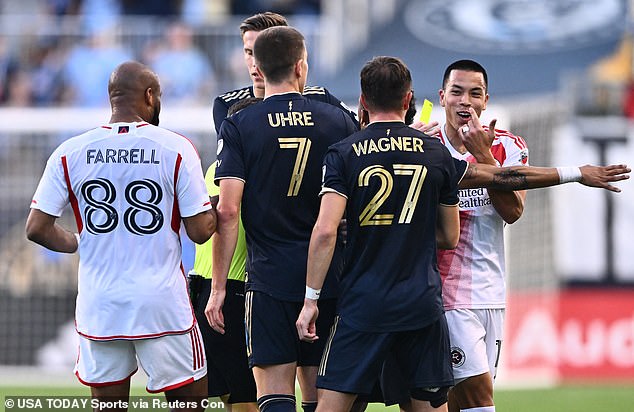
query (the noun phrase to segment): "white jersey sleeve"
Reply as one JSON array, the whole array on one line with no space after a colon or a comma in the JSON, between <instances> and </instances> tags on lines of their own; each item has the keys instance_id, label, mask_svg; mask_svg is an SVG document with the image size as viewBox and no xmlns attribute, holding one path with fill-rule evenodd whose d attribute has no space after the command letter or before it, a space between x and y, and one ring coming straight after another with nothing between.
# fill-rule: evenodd
<instances>
[{"instance_id":1,"label":"white jersey sleeve","mask_svg":"<svg viewBox=\"0 0 634 412\"><path fill-rule=\"evenodd\" d=\"M487 190L483 188L459 190L460 204L460 239L456 250L438 250L438 264L443 282L443 302L446 310L461 308L475 309L482 308L504 308L506 296L504 242L504 222L493 206ZM523 139L506 131L496 129L496 136L492 144L491 151L498 164L502 166L528 165L528 149ZM476 159L469 153L461 154L455 150L447 138L441 132L441 139L454 158L474 163Z\"/></svg>"},{"instance_id":2,"label":"white jersey sleeve","mask_svg":"<svg viewBox=\"0 0 634 412\"><path fill-rule=\"evenodd\" d=\"M49 158L42 177L34 195L32 200L31 207L39 210L53 216L60 217L64 209L69 202L69 195L65 178L62 160L64 159L60 155L60 148L57 148Z\"/></svg>"}]
</instances>

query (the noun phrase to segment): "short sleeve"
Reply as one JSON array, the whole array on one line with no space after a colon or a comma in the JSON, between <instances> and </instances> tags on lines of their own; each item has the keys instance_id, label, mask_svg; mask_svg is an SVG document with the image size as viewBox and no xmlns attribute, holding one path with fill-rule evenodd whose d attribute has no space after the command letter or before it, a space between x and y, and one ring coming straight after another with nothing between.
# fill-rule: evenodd
<instances>
[{"instance_id":1,"label":"short sleeve","mask_svg":"<svg viewBox=\"0 0 634 412\"><path fill-rule=\"evenodd\" d=\"M443 147L445 155L445 159L443 163L445 167L446 178L440 193L439 203L445 205L455 205L459 203L458 190L458 184L466 170L466 162L462 161L458 161L465 164L461 174L456 167L463 168L463 164L456 163L454 158L449 153L447 149Z\"/></svg>"},{"instance_id":2,"label":"short sleeve","mask_svg":"<svg viewBox=\"0 0 634 412\"><path fill-rule=\"evenodd\" d=\"M203 176L200 159L193 145L194 144L184 144L181 155L182 159L176 184L178 201L181 217L190 217L202 212L211 208L204 177Z\"/></svg>"},{"instance_id":3,"label":"short sleeve","mask_svg":"<svg viewBox=\"0 0 634 412\"><path fill-rule=\"evenodd\" d=\"M238 129L231 119L228 119L222 123L218 140L217 151L217 159L214 183L218 186L218 181L225 178L233 178L246 181L246 173L245 164L243 158L243 153L240 141L240 134Z\"/></svg>"},{"instance_id":4,"label":"short sleeve","mask_svg":"<svg viewBox=\"0 0 634 412\"><path fill-rule=\"evenodd\" d=\"M34 195L31 204L31 208L37 209L50 215L58 217L62 215L64 209L69 201L69 193L63 164L65 157L62 157L62 152L58 149L49 157L44 171Z\"/></svg>"},{"instance_id":5,"label":"short sleeve","mask_svg":"<svg viewBox=\"0 0 634 412\"><path fill-rule=\"evenodd\" d=\"M321 195L328 192L334 192L348 198L348 189L346 184L344 162L339 152L335 149L331 147L327 152L325 156L322 168L322 188L320 194Z\"/></svg>"},{"instance_id":6,"label":"short sleeve","mask_svg":"<svg viewBox=\"0 0 634 412\"><path fill-rule=\"evenodd\" d=\"M506 158L502 165L502 166L506 167L511 166L528 166L529 154L528 148L523 138L513 135L509 135L505 144Z\"/></svg>"}]
</instances>

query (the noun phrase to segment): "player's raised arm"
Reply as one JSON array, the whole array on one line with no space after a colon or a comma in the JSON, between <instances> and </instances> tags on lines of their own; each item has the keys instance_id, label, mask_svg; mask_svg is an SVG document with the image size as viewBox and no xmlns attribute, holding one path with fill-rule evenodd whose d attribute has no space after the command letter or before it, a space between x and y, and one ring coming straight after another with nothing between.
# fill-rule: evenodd
<instances>
[{"instance_id":1,"label":"player's raised arm","mask_svg":"<svg viewBox=\"0 0 634 412\"><path fill-rule=\"evenodd\" d=\"M623 164L604 166L586 165L579 167L547 167L517 166L500 168L495 166L470 163L464 176L459 185L460 188L471 188L484 187L502 190L517 190L549 187L571 182L578 182L586 186L601 188L620 193L621 189L610 184L612 183L628 179L631 170L627 165Z\"/></svg>"}]
</instances>

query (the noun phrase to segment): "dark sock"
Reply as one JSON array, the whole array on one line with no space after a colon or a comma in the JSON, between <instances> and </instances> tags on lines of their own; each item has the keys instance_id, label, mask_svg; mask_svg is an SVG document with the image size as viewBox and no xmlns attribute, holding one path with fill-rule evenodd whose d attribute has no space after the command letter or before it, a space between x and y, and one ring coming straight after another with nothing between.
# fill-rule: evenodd
<instances>
[{"instance_id":1,"label":"dark sock","mask_svg":"<svg viewBox=\"0 0 634 412\"><path fill-rule=\"evenodd\" d=\"M296 403L294 395L282 394L269 394L258 398L257 402L260 412L296 412Z\"/></svg>"},{"instance_id":2,"label":"dark sock","mask_svg":"<svg viewBox=\"0 0 634 412\"><path fill-rule=\"evenodd\" d=\"M315 412L317 406L317 402L315 401L306 402L302 401L301 405L304 412Z\"/></svg>"}]
</instances>

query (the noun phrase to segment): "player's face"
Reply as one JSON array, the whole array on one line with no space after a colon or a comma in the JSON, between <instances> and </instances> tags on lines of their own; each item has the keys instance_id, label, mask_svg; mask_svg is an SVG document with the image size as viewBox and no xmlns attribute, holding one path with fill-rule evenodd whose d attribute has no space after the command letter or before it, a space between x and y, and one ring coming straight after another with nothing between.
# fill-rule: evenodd
<instances>
[{"instance_id":1,"label":"player's face","mask_svg":"<svg viewBox=\"0 0 634 412\"><path fill-rule=\"evenodd\" d=\"M441 105L445 110L447 128L449 133L456 131L462 126L468 123L470 116L468 109L471 107L476 111L478 118L485 109L489 97L486 91L483 74L478 72L458 70L452 70L445 87L439 91Z\"/></svg>"},{"instance_id":2,"label":"player's face","mask_svg":"<svg viewBox=\"0 0 634 412\"><path fill-rule=\"evenodd\" d=\"M244 33L242 38L243 42L243 52L245 63L253 84L253 88L264 89L264 80L257 72L255 64L255 60L253 54L253 47L256 39L260 32L258 31L248 31Z\"/></svg>"}]
</instances>

